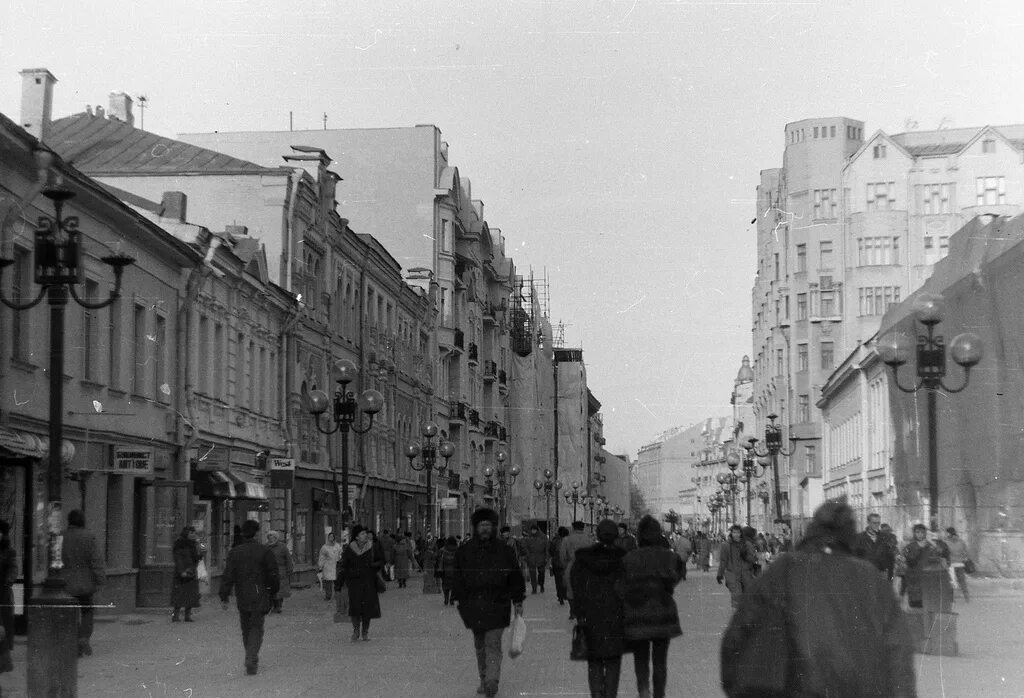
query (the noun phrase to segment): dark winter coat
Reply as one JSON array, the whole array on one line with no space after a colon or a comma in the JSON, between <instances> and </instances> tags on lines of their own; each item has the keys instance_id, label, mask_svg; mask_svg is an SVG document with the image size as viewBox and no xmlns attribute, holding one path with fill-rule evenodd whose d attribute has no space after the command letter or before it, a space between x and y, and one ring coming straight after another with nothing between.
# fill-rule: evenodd
<instances>
[{"instance_id":1,"label":"dark winter coat","mask_svg":"<svg viewBox=\"0 0 1024 698\"><path fill-rule=\"evenodd\" d=\"M588 659L616 657L624 653L623 603L622 596L625 573L623 562L626 552L615 546L597 545L577 551L571 574L571 581L578 615L587 640Z\"/></svg>"},{"instance_id":2,"label":"dark winter coat","mask_svg":"<svg viewBox=\"0 0 1024 698\"><path fill-rule=\"evenodd\" d=\"M458 609L465 626L473 630L488 630L509 627L511 618L511 603L522 603L525 596L525 580L515 552L507 543L499 538L485 540L475 537L458 549L455 559L455 579L454 594L459 604Z\"/></svg>"},{"instance_id":3,"label":"dark winter coat","mask_svg":"<svg viewBox=\"0 0 1024 698\"><path fill-rule=\"evenodd\" d=\"M853 552L855 556L867 560L878 570L886 573L888 577L892 577L895 559L890 543L885 534L878 532L873 541L866 531L861 531L857 537Z\"/></svg>"},{"instance_id":4,"label":"dark winter coat","mask_svg":"<svg viewBox=\"0 0 1024 698\"><path fill-rule=\"evenodd\" d=\"M83 527L69 526L63 535L62 556L63 564L62 575L65 581L65 591L72 596L84 596L93 594L106 582L104 561L100 557L95 535Z\"/></svg>"},{"instance_id":5,"label":"dark winter coat","mask_svg":"<svg viewBox=\"0 0 1024 698\"><path fill-rule=\"evenodd\" d=\"M277 563L271 550L251 537L229 551L226 565L222 575L219 593L221 600L226 603L234 589L236 596L238 609L242 611L261 611L267 614L280 587L280 579Z\"/></svg>"},{"instance_id":6,"label":"dark winter coat","mask_svg":"<svg viewBox=\"0 0 1024 698\"><path fill-rule=\"evenodd\" d=\"M355 618L380 618L381 614L377 586L377 574L384 565L383 558L375 554L375 546L371 545L366 552L360 554L353 548L355 542L345 546L339 566L339 579L343 579L349 595L349 616Z\"/></svg>"},{"instance_id":7,"label":"dark winter coat","mask_svg":"<svg viewBox=\"0 0 1024 698\"><path fill-rule=\"evenodd\" d=\"M922 575L927 572L943 572L948 569L949 557L949 550L943 541L930 541L928 545L919 544L916 540L906 545L902 551L907 564L905 576L907 597L909 601L917 603L922 601L923 597L922 586ZM937 583L945 585L950 583L947 575L936 575ZM951 597L951 593L943 595Z\"/></svg>"},{"instance_id":8,"label":"dark winter coat","mask_svg":"<svg viewBox=\"0 0 1024 698\"><path fill-rule=\"evenodd\" d=\"M274 556L277 564L281 581L279 589L275 598L282 599L290 597L291 593L291 576L293 572L293 564L291 554L286 544L283 540L279 540L268 547Z\"/></svg>"},{"instance_id":9,"label":"dark winter coat","mask_svg":"<svg viewBox=\"0 0 1024 698\"><path fill-rule=\"evenodd\" d=\"M627 553L623 560L625 575L623 598L624 608L624 635L627 641L677 637L682 634L677 608L674 599L674 589L683 576L683 561L670 548L647 544Z\"/></svg>"},{"instance_id":10,"label":"dark winter coat","mask_svg":"<svg viewBox=\"0 0 1024 698\"><path fill-rule=\"evenodd\" d=\"M455 560L458 549L458 545L452 544L450 545L446 544L440 551L437 564L440 578L445 589L454 588L456 571L455 566Z\"/></svg>"},{"instance_id":11,"label":"dark winter coat","mask_svg":"<svg viewBox=\"0 0 1024 698\"><path fill-rule=\"evenodd\" d=\"M912 643L905 620L889 583L869 563L839 549L819 547L805 540L797 552L778 557L744 595L722 639L720 663L722 685L727 696L778 696L854 698L884 697L903 698L916 696Z\"/></svg>"},{"instance_id":12,"label":"dark winter coat","mask_svg":"<svg viewBox=\"0 0 1024 698\"><path fill-rule=\"evenodd\" d=\"M754 579L754 566L758 561L756 549L748 540L744 539L738 542L731 540L721 544L719 551L719 566L717 576L724 578L727 587L731 590L747 591Z\"/></svg>"},{"instance_id":13,"label":"dark winter coat","mask_svg":"<svg viewBox=\"0 0 1024 698\"><path fill-rule=\"evenodd\" d=\"M535 535L532 534L524 538L521 542L521 549L525 558L525 562L528 567L542 567L546 565L547 559L548 539L542 534L539 533Z\"/></svg>"},{"instance_id":14,"label":"dark winter coat","mask_svg":"<svg viewBox=\"0 0 1024 698\"><path fill-rule=\"evenodd\" d=\"M173 546L174 572L171 593L171 605L176 608L190 608L197 607L200 601L199 582L197 575L197 566L202 557L197 544L188 538L178 537Z\"/></svg>"}]
</instances>

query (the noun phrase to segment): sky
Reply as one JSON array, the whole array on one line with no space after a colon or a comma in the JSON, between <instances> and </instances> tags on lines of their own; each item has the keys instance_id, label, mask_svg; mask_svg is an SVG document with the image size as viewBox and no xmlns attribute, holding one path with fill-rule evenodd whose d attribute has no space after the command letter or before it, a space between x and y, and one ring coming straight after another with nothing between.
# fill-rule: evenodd
<instances>
[{"instance_id":1,"label":"sky","mask_svg":"<svg viewBox=\"0 0 1024 698\"><path fill-rule=\"evenodd\" d=\"M360 128L436 124L450 146L450 160L473 184L473 197L484 201L487 223L502 230L519 271L547 279L553 323L563 322L566 345L583 347L590 389L601 402L608 450L631 455L666 429L730 414L729 399L742 356L751 352L751 289L756 269L755 194L760 170L781 166L785 123L811 117L845 116L866 121L865 133L1023 123L1024 4L1017 2L783 2L769 1L479 2L305 0L185 0L166 5L123 0L70 3L53 0L7 0L0 4L0 111L16 120L20 113L20 69L46 67L56 75L55 118L106 103L111 90L148 96L144 128L163 135L220 130L284 130L292 112L296 129L328 128Z\"/></svg>"}]
</instances>

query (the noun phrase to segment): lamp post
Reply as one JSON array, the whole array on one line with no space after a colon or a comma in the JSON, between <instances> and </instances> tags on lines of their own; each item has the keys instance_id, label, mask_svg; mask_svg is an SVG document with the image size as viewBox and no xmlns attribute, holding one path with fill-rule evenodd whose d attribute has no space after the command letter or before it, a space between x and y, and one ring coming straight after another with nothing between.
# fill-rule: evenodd
<instances>
[{"instance_id":1,"label":"lamp post","mask_svg":"<svg viewBox=\"0 0 1024 698\"><path fill-rule=\"evenodd\" d=\"M585 495L580 499L585 509L589 509L589 518L591 527L594 527L594 514L595 508L597 508L605 501L603 496L596 494Z\"/></svg>"},{"instance_id":2,"label":"lamp post","mask_svg":"<svg viewBox=\"0 0 1024 698\"><path fill-rule=\"evenodd\" d=\"M550 523L551 515L550 508L552 492L556 495L562 486L561 481L554 480L554 473L549 469L543 470L544 482L538 479L533 482L533 486L538 493L543 492L546 502L546 527L545 534L551 537Z\"/></svg>"},{"instance_id":3,"label":"lamp post","mask_svg":"<svg viewBox=\"0 0 1024 698\"><path fill-rule=\"evenodd\" d=\"M99 309L109 306L120 297L123 272L135 259L122 255L105 256L100 259L114 272L115 284L106 300L90 300L79 296L75 286L84 282L84 250L77 216L63 216L63 205L76 194L66 187L60 174L51 177L57 156L43 146L34 152L40 176L44 179L43 195L54 205L54 216L39 216L34 233L34 281L40 288L35 299L24 301L5 298L0 290L0 302L15 311L27 310L39 304L45 296L50 309L49 403L49 446L46 476L47 506L47 574L40 596L29 606L29 658L27 677L30 693L42 695L69 695L74 693L77 682L77 639L73 632L78 612L75 600L64 592L60 546L63 528L62 493L63 381L64 377L65 313L69 295L79 305L88 309ZM4 269L14 263L14 259L0 258L0 289Z\"/></svg>"},{"instance_id":4,"label":"lamp post","mask_svg":"<svg viewBox=\"0 0 1024 698\"><path fill-rule=\"evenodd\" d=\"M718 514L722 509L724 505L721 493L720 492L716 492L709 497L708 505L708 509L712 516L712 531L715 535L720 532L720 523Z\"/></svg>"},{"instance_id":5,"label":"lamp post","mask_svg":"<svg viewBox=\"0 0 1024 698\"><path fill-rule=\"evenodd\" d=\"M768 517L768 505L770 498L769 485L765 482L760 482L757 488L757 497L762 501L762 521L767 523Z\"/></svg>"},{"instance_id":6,"label":"lamp post","mask_svg":"<svg viewBox=\"0 0 1024 698\"><path fill-rule=\"evenodd\" d=\"M785 523L789 524L789 519L783 519L781 505L781 493L778 468L778 458L780 454L787 457L793 454L793 450L787 451L782 448L782 427L774 422L779 416L775 414L769 414L766 418L770 421L765 427L765 442L766 451L762 452L757 450L756 445L758 438L751 436L744 441L744 448L749 450L754 455L760 458L769 458L772 469L773 476L775 507L775 524Z\"/></svg>"},{"instance_id":7,"label":"lamp post","mask_svg":"<svg viewBox=\"0 0 1024 698\"><path fill-rule=\"evenodd\" d=\"M356 379L358 372L354 363L346 358L335 363L338 385L332 401L324 390L311 390L308 396L308 410L313 416L316 427L322 434L329 435L340 431L342 438L341 450L342 464L341 499L339 510L341 512L342 528L346 529L349 523L348 482L349 467L348 454L348 435L350 431L360 434L365 434L372 428L374 417L384 406L384 397L379 391L371 389L365 390L357 400L354 392L348 390L348 384ZM321 417L327 410L330 405L333 409L328 417L328 425L332 420L334 425L326 428L321 425ZM357 417L361 420L360 409L369 418L365 427L356 424ZM337 494L337 472L332 468L332 476L335 490Z\"/></svg>"},{"instance_id":8,"label":"lamp post","mask_svg":"<svg viewBox=\"0 0 1024 698\"><path fill-rule=\"evenodd\" d=\"M731 451L727 457L727 464L732 472L736 473L738 467L742 464L742 474L738 477L745 483L747 509L746 516L747 526L751 525L752 480L762 478L770 461L767 457L755 458L751 448L745 447L742 457L737 451Z\"/></svg>"},{"instance_id":9,"label":"lamp post","mask_svg":"<svg viewBox=\"0 0 1024 698\"><path fill-rule=\"evenodd\" d=\"M433 445L433 439L438 435L439 429L435 422L427 422L422 427L421 432L424 439L422 446L413 442L406 446L404 452L409 461L410 467L417 472L426 470L426 479L428 524L427 531L433 531L435 520L433 507L435 494L432 484L432 473L436 467L439 477L443 475L447 468L449 460L455 453L455 445L449 441L442 442L438 448ZM438 467L436 458L438 451L444 459L444 464ZM418 466L415 461L417 456L421 457Z\"/></svg>"},{"instance_id":10,"label":"lamp post","mask_svg":"<svg viewBox=\"0 0 1024 698\"><path fill-rule=\"evenodd\" d=\"M937 393L940 389L947 393L959 393L967 387L970 377L970 369L981 361L983 350L981 339L976 334L967 332L957 335L949 346L952 359L964 369L963 384L956 388L947 387L943 380L946 374L946 349L943 336L936 333L936 327L942 320L942 295L935 293L922 293L915 305L916 320L925 326L926 334L918 334L916 338L916 366L917 384L907 388L899 382L899 368L909 360L911 349L915 344L914 338L901 331L889 332L878 341L878 352L883 362L891 368L895 385L906 394L924 390L927 396L928 442L929 516L931 531L938 531L939 504L937 436Z\"/></svg>"},{"instance_id":11,"label":"lamp post","mask_svg":"<svg viewBox=\"0 0 1024 698\"><path fill-rule=\"evenodd\" d=\"M495 455L498 462L497 468L490 466L484 468L483 473L486 478L487 488L493 488L495 484L493 477L497 476L497 490L498 494L500 522L504 526L506 519L506 498L510 495L511 489L521 471L518 465L512 465L507 469L503 466L509 455L502 449L498 449Z\"/></svg>"},{"instance_id":12,"label":"lamp post","mask_svg":"<svg viewBox=\"0 0 1024 698\"><path fill-rule=\"evenodd\" d=\"M573 505L573 522L576 522L577 510L577 506L581 500L581 499L587 495L581 495L579 491L581 486L580 481L573 481L571 484L571 492L565 492L563 495L567 504L570 503Z\"/></svg>"},{"instance_id":13,"label":"lamp post","mask_svg":"<svg viewBox=\"0 0 1024 698\"><path fill-rule=\"evenodd\" d=\"M737 518L736 507L737 493L738 495L740 477L734 472L727 473L723 472L716 475L716 480L720 485L727 500L731 505L732 520L735 524Z\"/></svg>"}]
</instances>

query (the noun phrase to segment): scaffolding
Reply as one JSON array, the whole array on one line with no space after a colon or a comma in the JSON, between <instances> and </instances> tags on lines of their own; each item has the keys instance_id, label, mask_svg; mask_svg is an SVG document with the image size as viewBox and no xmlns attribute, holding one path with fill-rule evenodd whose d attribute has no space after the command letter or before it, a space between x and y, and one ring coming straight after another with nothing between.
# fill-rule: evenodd
<instances>
[{"instance_id":1,"label":"scaffolding","mask_svg":"<svg viewBox=\"0 0 1024 698\"><path fill-rule=\"evenodd\" d=\"M509 317L512 350L520 356L529 356L535 347L543 345L544 339L542 329L549 317L550 307L549 284L546 269L542 278L535 278L532 267L528 276L516 275L514 278Z\"/></svg>"}]
</instances>

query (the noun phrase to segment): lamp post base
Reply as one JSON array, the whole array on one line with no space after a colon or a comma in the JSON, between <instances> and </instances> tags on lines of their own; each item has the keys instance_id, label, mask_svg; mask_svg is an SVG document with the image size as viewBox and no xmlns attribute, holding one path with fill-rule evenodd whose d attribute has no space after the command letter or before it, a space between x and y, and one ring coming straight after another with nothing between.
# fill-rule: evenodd
<instances>
[{"instance_id":1,"label":"lamp post base","mask_svg":"<svg viewBox=\"0 0 1024 698\"><path fill-rule=\"evenodd\" d=\"M28 695L58 698L73 697L77 695L78 628L80 613L77 600L65 592L63 580L50 577L45 581L41 592L26 609L28 629L27 690Z\"/></svg>"}]
</instances>

